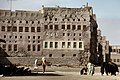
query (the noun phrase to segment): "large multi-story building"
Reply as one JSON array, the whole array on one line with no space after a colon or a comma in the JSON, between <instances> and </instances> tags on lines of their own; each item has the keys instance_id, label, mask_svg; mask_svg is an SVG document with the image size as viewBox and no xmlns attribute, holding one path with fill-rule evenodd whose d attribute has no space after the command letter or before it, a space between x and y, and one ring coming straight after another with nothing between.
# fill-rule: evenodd
<instances>
[{"instance_id":1,"label":"large multi-story building","mask_svg":"<svg viewBox=\"0 0 120 80\"><path fill-rule=\"evenodd\" d=\"M14 11L6 10L0 10L0 38L5 40L7 42L5 43L0 43L1 48L2 48L1 52L1 56L4 56L3 52L7 53L7 56L15 63L19 62L21 64L27 61L32 63L34 63L30 61L33 60L33 62L36 56L38 58L44 56L49 59L49 61L53 64L82 64L82 62L84 62L88 61L88 55L90 55L90 61L95 63L96 62L97 54L97 41L98 43L97 36L97 28L96 17L91 6L86 5L85 7L77 8L56 7L46 7L42 6L42 9L38 11L22 11L18 10Z\"/></svg>"}]
</instances>

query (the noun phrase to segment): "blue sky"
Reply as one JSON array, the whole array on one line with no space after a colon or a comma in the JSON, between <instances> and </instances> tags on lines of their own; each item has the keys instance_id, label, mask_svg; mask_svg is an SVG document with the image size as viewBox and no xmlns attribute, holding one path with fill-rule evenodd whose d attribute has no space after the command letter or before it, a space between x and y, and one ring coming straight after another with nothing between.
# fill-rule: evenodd
<instances>
[{"instance_id":1,"label":"blue sky","mask_svg":"<svg viewBox=\"0 0 120 80\"><path fill-rule=\"evenodd\" d=\"M35 11L33 10L37 11L40 10L42 5L47 6L47 7L50 6L54 6L58 5L62 7L82 7L84 5L88 2L91 7L92 5L95 15L96 13L97 18L97 22L100 30L101 28L102 32L102 35L107 36L107 40L111 41L110 42L110 44L115 44L119 45L120 43L120 36L119 38L120 32L120 7L119 3L120 5L120 0L12 0L12 10L30 10ZM0 0L0 9L10 9L10 0Z\"/></svg>"}]
</instances>

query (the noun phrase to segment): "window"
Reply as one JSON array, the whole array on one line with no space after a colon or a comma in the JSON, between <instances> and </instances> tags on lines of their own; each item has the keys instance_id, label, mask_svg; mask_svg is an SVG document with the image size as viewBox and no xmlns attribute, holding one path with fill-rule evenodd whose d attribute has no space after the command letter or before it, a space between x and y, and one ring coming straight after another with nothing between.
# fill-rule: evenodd
<instances>
[{"instance_id":1,"label":"window","mask_svg":"<svg viewBox=\"0 0 120 80\"><path fill-rule=\"evenodd\" d=\"M83 30L86 30L86 25L83 25Z\"/></svg>"},{"instance_id":2,"label":"window","mask_svg":"<svg viewBox=\"0 0 120 80\"><path fill-rule=\"evenodd\" d=\"M81 25L78 25L77 28L77 30L81 30Z\"/></svg>"},{"instance_id":3,"label":"window","mask_svg":"<svg viewBox=\"0 0 120 80\"><path fill-rule=\"evenodd\" d=\"M74 33L74 36L76 36L76 33Z\"/></svg>"},{"instance_id":4,"label":"window","mask_svg":"<svg viewBox=\"0 0 120 80\"><path fill-rule=\"evenodd\" d=\"M25 27L25 32L29 32L29 27Z\"/></svg>"},{"instance_id":5,"label":"window","mask_svg":"<svg viewBox=\"0 0 120 80\"><path fill-rule=\"evenodd\" d=\"M17 38L17 36L14 37Z\"/></svg>"},{"instance_id":6,"label":"window","mask_svg":"<svg viewBox=\"0 0 120 80\"><path fill-rule=\"evenodd\" d=\"M50 42L50 48L53 48L53 42Z\"/></svg>"},{"instance_id":7,"label":"window","mask_svg":"<svg viewBox=\"0 0 120 80\"><path fill-rule=\"evenodd\" d=\"M7 22L10 23L10 21Z\"/></svg>"},{"instance_id":8,"label":"window","mask_svg":"<svg viewBox=\"0 0 120 80\"><path fill-rule=\"evenodd\" d=\"M16 23L16 21L13 22Z\"/></svg>"},{"instance_id":9,"label":"window","mask_svg":"<svg viewBox=\"0 0 120 80\"><path fill-rule=\"evenodd\" d=\"M11 31L11 27L13 26L9 26L8 25L7 30L9 33Z\"/></svg>"},{"instance_id":10,"label":"window","mask_svg":"<svg viewBox=\"0 0 120 80\"><path fill-rule=\"evenodd\" d=\"M67 33L67 36L70 36L70 33Z\"/></svg>"},{"instance_id":11,"label":"window","mask_svg":"<svg viewBox=\"0 0 120 80\"><path fill-rule=\"evenodd\" d=\"M40 41L37 42L40 43Z\"/></svg>"},{"instance_id":12,"label":"window","mask_svg":"<svg viewBox=\"0 0 120 80\"><path fill-rule=\"evenodd\" d=\"M22 21L18 22L21 23L22 23Z\"/></svg>"},{"instance_id":13,"label":"window","mask_svg":"<svg viewBox=\"0 0 120 80\"><path fill-rule=\"evenodd\" d=\"M28 24L28 21L26 21L26 24Z\"/></svg>"},{"instance_id":14,"label":"window","mask_svg":"<svg viewBox=\"0 0 120 80\"><path fill-rule=\"evenodd\" d=\"M65 48L65 42L62 42L62 48Z\"/></svg>"},{"instance_id":15,"label":"window","mask_svg":"<svg viewBox=\"0 0 120 80\"><path fill-rule=\"evenodd\" d=\"M63 33L63 36L65 36L65 33Z\"/></svg>"},{"instance_id":16,"label":"window","mask_svg":"<svg viewBox=\"0 0 120 80\"><path fill-rule=\"evenodd\" d=\"M6 49L6 45L4 43L3 45L3 49L5 52Z\"/></svg>"},{"instance_id":17,"label":"window","mask_svg":"<svg viewBox=\"0 0 120 80\"><path fill-rule=\"evenodd\" d=\"M82 42L79 42L79 48L82 48Z\"/></svg>"},{"instance_id":18,"label":"window","mask_svg":"<svg viewBox=\"0 0 120 80\"><path fill-rule=\"evenodd\" d=\"M34 24L34 21L32 21L32 24Z\"/></svg>"},{"instance_id":19,"label":"window","mask_svg":"<svg viewBox=\"0 0 120 80\"><path fill-rule=\"evenodd\" d=\"M1 31L5 31L5 26L2 26L1 29Z\"/></svg>"},{"instance_id":20,"label":"window","mask_svg":"<svg viewBox=\"0 0 120 80\"><path fill-rule=\"evenodd\" d=\"M80 19L77 20L80 21Z\"/></svg>"},{"instance_id":21,"label":"window","mask_svg":"<svg viewBox=\"0 0 120 80\"><path fill-rule=\"evenodd\" d=\"M40 39L40 36L38 36L38 39Z\"/></svg>"},{"instance_id":22,"label":"window","mask_svg":"<svg viewBox=\"0 0 120 80\"><path fill-rule=\"evenodd\" d=\"M44 30L48 29L48 26L46 25L44 25Z\"/></svg>"},{"instance_id":23,"label":"window","mask_svg":"<svg viewBox=\"0 0 120 80\"><path fill-rule=\"evenodd\" d=\"M76 54L73 54L73 57L76 57Z\"/></svg>"},{"instance_id":24,"label":"window","mask_svg":"<svg viewBox=\"0 0 120 80\"><path fill-rule=\"evenodd\" d=\"M55 30L58 30L58 25L55 25Z\"/></svg>"},{"instance_id":25,"label":"window","mask_svg":"<svg viewBox=\"0 0 120 80\"><path fill-rule=\"evenodd\" d=\"M66 56L64 55L66 54L62 54L62 57Z\"/></svg>"},{"instance_id":26,"label":"window","mask_svg":"<svg viewBox=\"0 0 120 80\"><path fill-rule=\"evenodd\" d=\"M31 45L28 45L28 51L31 51Z\"/></svg>"},{"instance_id":27,"label":"window","mask_svg":"<svg viewBox=\"0 0 120 80\"><path fill-rule=\"evenodd\" d=\"M75 30L76 29L76 25L72 25L72 30Z\"/></svg>"},{"instance_id":28,"label":"window","mask_svg":"<svg viewBox=\"0 0 120 80\"><path fill-rule=\"evenodd\" d=\"M40 27L37 27L37 32L40 32Z\"/></svg>"},{"instance_id":29,"label":"window","mask_svg":"<svg viewBox=\"0 0 120 80\"><path fill-rule=\"evenodd\" d=\"M73 48L74 48L78 47L76 46L76 42L73 42Z\"/></svg>"},{"instance_id":30,"label":"window","mask_svg":"<svg viewBox=\"0 0 120 80\"><path fill-rule=\"evenodd\" d=\"M64 19L61 20L64 21Z\"/></svg>"},{"instance_id":31,"label":"window","mask_svg":"<svg viewBox=\"0 0 120 80\"><path fill-rule=\"evenodd\" d=\"M74 41L77 39L73 38Z\"/></svg>"},{"instance_id":32,"label":"window","mask_svg":"<svg viewBox=\"0 0 120 80\"><path fill-rule=\"evenodd\" d=\"M70 19L66 19L69 21L70 21Z\"/></svg>"},{"instance_id":33,"label":"window","mask_svg":"<svg viewBox=\"0 0 120 80\"><path fill-rule=\"evenodd\" d=\"M30 36L28 36L28 39L30 39Z\"/></svg>"},{"instance_id":34,"label":"window","mask_svg":"<svg viewBox=\"0 0 120 80\"><path fill-rule=\"evenodd\" d=\"M116 62L116 59L114 59L114 62Z\"/></svg>"},{"instance_id":35,"label":"window","mask_svg":"<svg viewBox=\"0 0 120 80\"><path fill-rule=\"evenodd\" d=\"M34 44L33 47L33 51L37 50L36 49Z\"/></svg>"},{"instance_id":36,"label":"window","mask_svg":"<svg viewBox=\"0 0 120 80\"><path fill-rule=\"evenodd\" d=\"M13 26L12 30L13 32L17 32L17 27L15 26Z\"/></svg>"},{"instance_id":37,"label":"window","mask_svg":"<svg viewBox=\"0 0 120 80\"><path fill-rule=\"evenodd\" d=\"M58 48L58 42L55 42L55 48Z\"/></svg>"},{"instance_id":38,"label":"window","mask_svg":"<svg viewBox=\"0 0 120 80\"><path fill-rule=\"evenodd\" d=\"M12 36L9 36L9 38L12 38Z\"/></svg>"},{"instance_id":39,"label":"window","mask_svg":"<svg viewBox=\"0 0 120 80\"><path fill-rule=\"evenodd\" d=\"M48 46L48 42L45 42L45 44L44 48L47 48Z\"/></svg>"},{"instance_id":40,"label":"window","mask_svg":"<svg viewBox=\"0 0 120 80\"><path fill-rule=\"evenodd\" d=\"M12 49L12 45L10 43L8 46L8 51L11 51Z\"/></svg>"},{"instance_id":41,"label":"window","mask_svg":"<svg viewBox=\"0 0 120 80\"><path fill-rule=\"evenodd\" d=\"M75 19L72 20L75 21Z\"/></svg>"},{"instance_id":42,"label":"window","mask_svg":"<svg viewBox=\"0 0 120 80\"><path fill-rule=\"evenodd\" d=\"M53 29L53 25L48 26L51 28L49 29Z\"/></svg>"},{"instance_id":43,"label":"window","mask_svg":"<svg viewBox=\"0 0 120 80\"><path fill-rule=\"evenodd\" d=\"M19 37L22 38L22 36Z\"/></svg>"},{"instance_id":44,"label":"window","mask_svg":"<svg viewBox=\"0 0 120 80\"><path fill-rule=\"evenodd\" d=\"M17 51L17 44L15 44L14 47L14 51Z\"/></svg>"},{"instance_id":45,"label":"window","mask_svg":"<svg viewBox=\"0 0 120 80\"><path fill-rule=\"evenodd\" d=\"M67 29L70 29L70 25L67 25Z\"/></svg>"},{"instance_id":46,"label":"window","mask_svg":"<svg viewBox=\"0 0 120 80\"><path fill-rule=\"evenodd\" d=\"M79 36L81 36L81 33L79 33Z\"/></svg>"},{"instance_id":47,"label":"window","mask_svg":"<svg viewBox=\"0 0 120 80\"><path fill-rule=\"evenodd\" d=\"M57 18L55 18L55 21L57 21Z\"/></svg>"},{"instance_id":48,"label":"window","mask_svg":"<svg viewBox=\"0 0 120 80\"><path fill-rule=\"evenodd\" d=\"M6 38L6 35L4 35L4 38Z\"/></svg>"},{"instance_id":49,"label":"window","mask_svg":"<svg viewBox=\"0 0 120 80\"><path fill-rule=\"evenodd\" d=\"M117 62L119 62L119 59L117 59Z\"/></svg>"},{"instance_id":50,"label":"window","mask_svg":"<svg viewBox=\"0 0 120 80\"><path fill-rule=\"evenodd\" d=\"M37 51L40 51L40 45L41 44L37 45Z\"/></svg>"},{"instance_id":51,"label":"window","mask_svg":"<svg viewBox=\"0 0 120 80\"><path fill-rule=\"evenodd\" d=\"M52 57L52 54L49 54L49 57Z\"/></svg>"},{"instance_id":52,"label":"window","mask_svg":"<svg viewBox=\"0 0 120 80\"><path fill-rule=\"evenodd\" d=\"M19 27L19 32L23 32L23 27Z\"/></svg>"},{"instance_id":53,"label":"window","mask_svg":"<svg viewBox=\"0 0 120 80\"><path fill-rule=\"evenodd\" d=\"M62 29L65 29L65 25L62 25Z\"/></svg>"},{"instance_id":54,"label":"window","mask_svg":"<svg viewBox=\"0 0 120 80\"><path fill-rule=\"evenodd\" d=\"M71 46L71 42L68 42L67 48L70 48Z\"/></svg>"},{"instance_id":55,"label":"window","mask_svg":"<svg viewBox=\"0 0 120 80\"><path fill-rule=\"evenodd\" d=\"M31 32L35 32L35 27L31 27Z\"/></svg>"},{"instance_id":56,"label":"window","mask_svg":"<svg viewBox=\"0 0 120 80\"><path fill-rule=\"evenodd\" d=\"M35 36L33 36L33 39L35 39Z\"/></svg>"},{"instance_id":57,"label":"window","mask_svg":"<svg viewBox=\"0 0 120 80\"><path fill-rule=\"evenodd\" d=\"M38 21L38 25L40 22L41 21Z\"/></svg>"}]
</instances>

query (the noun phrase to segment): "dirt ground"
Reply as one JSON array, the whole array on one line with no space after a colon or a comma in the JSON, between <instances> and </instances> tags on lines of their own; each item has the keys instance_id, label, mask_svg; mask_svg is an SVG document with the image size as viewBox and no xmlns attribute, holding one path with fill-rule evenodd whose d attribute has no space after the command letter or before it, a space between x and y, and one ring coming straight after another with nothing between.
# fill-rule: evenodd
<instances>
[{"instance_id":1,"label":"dirt ground","mask_svg":"<svg viewBox=\"0 0 120 80\"><path fill-rule=\"evenodd\" d=\"M47 67L47 70L46 71L48 72L42 73L42 67L37 68L40 69L36 71L39 71L34 73L38 73L37 75L29 76L9 76L5 77L4 75L4 77L0 77L0 80L120 80L120 74L117 74L117 76L113 76L109 75L108 76L105 74L102 76L101 77L100 71L100 67L96 67L95 70L95 74L92 76L84 75L80 75L80 68L76 68L62 67ZM120 68L119 69L120 71Z\"/></svg>"}]
</instances>

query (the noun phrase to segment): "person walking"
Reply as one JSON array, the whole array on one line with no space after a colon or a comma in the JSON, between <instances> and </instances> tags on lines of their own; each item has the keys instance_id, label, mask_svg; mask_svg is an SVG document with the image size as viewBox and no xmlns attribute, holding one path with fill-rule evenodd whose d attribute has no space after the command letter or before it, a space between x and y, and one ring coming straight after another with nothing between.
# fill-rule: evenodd
<instances>
[{"instance_id":1,"label":"person walking","mask_svg":"<svg viewBox=\"0 0 120 80\"><path fill-rule=\"evenodd\" d=\"M94 68L94 64L93 64L89 62L87 65L88 71L87 75L91 75L91 77L94 73L95 69Z\"/></svg>"},{"instance_id":2,"label":"person walking","mask_svg":"<svg viewBox=\"0 0 120 80\"><path fill-rule=\"evenodd\" d=\"M46 61L45 57L42 57L42 60L43 72L44 73L46 69Z\"/></svg>"}]
</instances>

